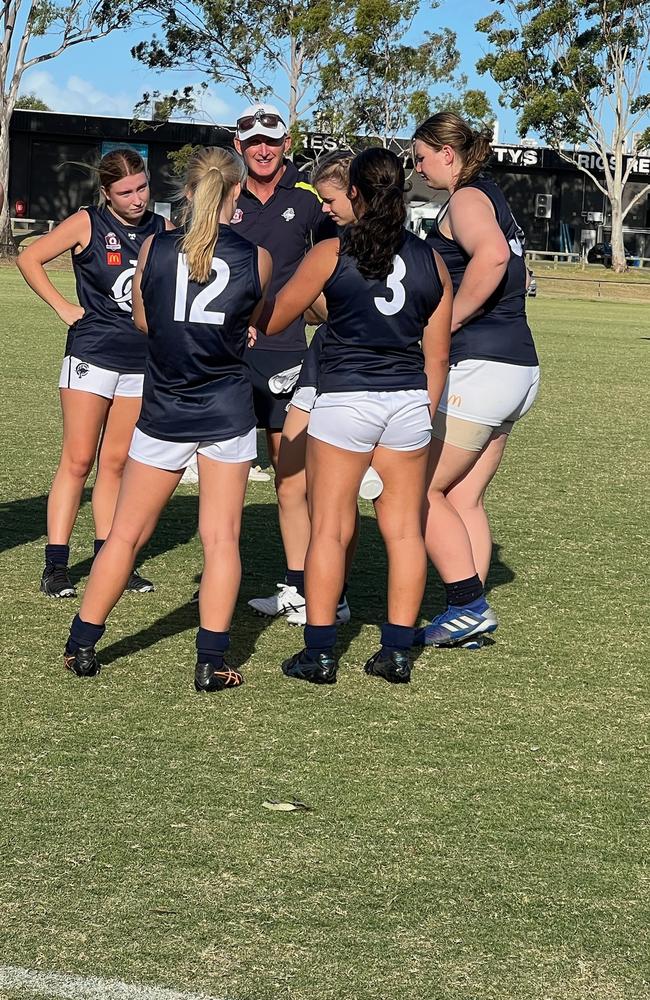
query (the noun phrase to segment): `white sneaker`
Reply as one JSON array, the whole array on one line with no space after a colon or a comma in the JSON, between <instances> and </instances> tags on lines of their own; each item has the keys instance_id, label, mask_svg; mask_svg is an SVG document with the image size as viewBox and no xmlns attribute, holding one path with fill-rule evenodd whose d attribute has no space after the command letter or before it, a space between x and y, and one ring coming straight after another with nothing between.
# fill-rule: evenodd
<instances>
[{"instance_id":1,"label":"white sneaker","mask_svg":"<svg viewBox=\"0 0 650 1000\"><path fill-rule=\"evenodd\" d=\"M341 625L349 623L351 616L350 609L346 598L344 597L338 604L336 612L336 624ZM291 625L302 626L306 625L306 605L299 610L294 612L287 613L287 623Z\"/></svg>"},{"instance_id":2,"label":"white sneaker","mask_svg":"<svg viewBox=\"0 0 650 1000\"><path fill-rule=\"evenodd\" d=\"M249 481L266 482L270 481L271 477L270 474L262 470L262 469L259 465L253 467L249 470L248 479Z\"/></svg>"},{"instance_id":3,"label":"white sneaker","mask_svg":"<svg viewBox=\"0 0 650 1000\"><path fill-rule=\"evenodd\" d=\"M248 604L257 614L273 618L290 613L300 613L305 614L305 598L300 595L296 587L290 586L285 583L277 583L277 593L267 598L259 598L250 600Z\"/></svg>"}]
</instances>

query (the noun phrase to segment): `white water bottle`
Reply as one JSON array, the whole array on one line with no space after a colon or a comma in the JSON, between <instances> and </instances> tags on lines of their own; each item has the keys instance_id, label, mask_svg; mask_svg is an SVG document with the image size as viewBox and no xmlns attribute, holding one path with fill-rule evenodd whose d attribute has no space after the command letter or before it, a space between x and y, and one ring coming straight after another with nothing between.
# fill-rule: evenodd
<instances>
[{"instance_id":1,"label":"white water bottle","mask_svg":"<svg viewBox=\"0 0 650 1000\"><path fill-rule=\"evenodd\" d=\"M381 494L383 490L383 482L380 476L372 466L369 466L361 482L359 489L359 496L364 499L369 500L376 500Z\"/></svg>"}]
</instances>

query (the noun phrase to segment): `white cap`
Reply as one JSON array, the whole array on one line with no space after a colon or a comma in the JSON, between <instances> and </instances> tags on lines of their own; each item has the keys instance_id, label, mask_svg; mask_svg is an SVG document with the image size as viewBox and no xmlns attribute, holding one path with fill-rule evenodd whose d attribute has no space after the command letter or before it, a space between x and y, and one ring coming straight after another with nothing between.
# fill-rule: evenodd
<instances>
[{"instance_id":1,"label":"white cap","mask_svg":"<svg viewBox=\"0 0 650 1000\"><path fill-rule=\"evenodd\" d=\"M279 139L287 135L287 128L277 107L271 104L258 103L250 106L238 116L238 126L236 136L240 141L244 141L254 136ZM265 126L260 119L265 115L275 115L280 120L276 126ZM243 130L239 127L239 122L248 117L252 117L256 119L250 128Z\"/></svg>"}]
</instances>

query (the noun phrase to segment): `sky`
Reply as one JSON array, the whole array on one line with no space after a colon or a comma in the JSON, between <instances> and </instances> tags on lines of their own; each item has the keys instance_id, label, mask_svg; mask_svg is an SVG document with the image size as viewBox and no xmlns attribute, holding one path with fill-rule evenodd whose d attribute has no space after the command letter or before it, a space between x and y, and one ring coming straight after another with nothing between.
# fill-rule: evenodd
<instances>
[{"instance_id":1,"label":"sky","mask_svg":"<svg viewBox=\"0 0 650 1000\"><path fill-rule=\"evenodd\" d=\"M202 79L201 75L184 72L153 73L131 57L130 50L138 41L151 35L152 29L138 28L116 33L94 42L76 46L50 61L39 64L25 74L20 93L35 93L54 111L124 117L131 117L134 106L145 91L166 90L198 82ZM436 13L426 12L425 2L408 40L416 41L423 31L446 26L457 32L457 42L461 57L461 70L468 76L469 86L485 89L494 108L498 110L500 142L518 142L514 116L509 110L498 108L498 89L489 77L479 77L475 70L475 64L484 51L485 39L474 31L474 23L495 9L490 0L443 0ZM246 100L222 85L211 85L207 95L202 98L203 116L196 115L194 120L205 120L221 124L232 124L247 104Z\"/></svg>"}]
</instances>

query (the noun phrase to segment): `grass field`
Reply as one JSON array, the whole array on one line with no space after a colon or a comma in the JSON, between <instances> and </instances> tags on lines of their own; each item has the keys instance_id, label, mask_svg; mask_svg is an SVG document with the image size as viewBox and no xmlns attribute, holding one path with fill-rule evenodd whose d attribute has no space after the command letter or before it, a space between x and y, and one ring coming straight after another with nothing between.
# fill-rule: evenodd
<instances>
[{"instance_id":1,"label":"grass field","mask_svg":"<svg viewBox=\"0 0 650 1000\"><path fill-rule=\"evenodd\" d=\"M478 653L428 650L418 660L411 685L399 690L363 675L361 665L376 646L383 609L385 563L369 503L362 507L362 541L349 594L354 623L342 631L339 683L326 691L285 680L277 663L300 645L300 633L247 615L246 599L271 591L283 568L271 483L250 486L243 536L244 580L233 632L233 662L243 665L246 683L240 691L198 698L191 687L197 609L189 603L200 564L194 487L180 488L149 547L142 570L157 582L157 593L122 600L101 645L102 675L85 683L62 671L61 652L75 603L47 601L38 594L46 497L57 454L60 427L55 387L65 330L10 270L1 270L0 293L4 332L1 411L3 682L1 687L0 964L118 979L239 1000L639 1000L648 996L647 898L643 886L647 794L646 719L648 515L647 437L650 336L647 306L537 299L529 308L543 365L543 387L536 408L516 431L489 500L496 542L491 599L503 623L492 645ZM84 584L93 534L88 502L83 505L72 542L73 577ZM269 812L262 801L297 797L312 806L310 813ZM442 597L432 575L425 611L437 611ZM1 1000L34 994L0 985Z\"/></svg>"}]
</instances>

